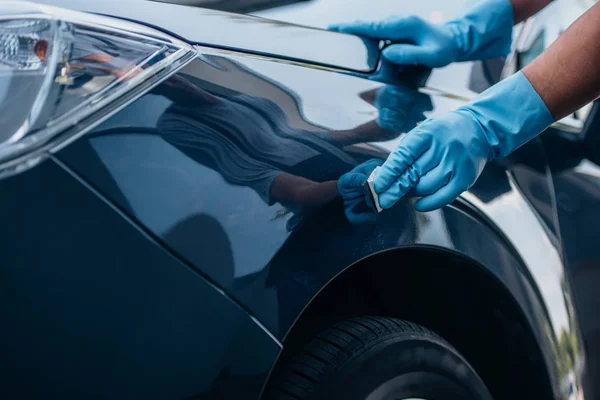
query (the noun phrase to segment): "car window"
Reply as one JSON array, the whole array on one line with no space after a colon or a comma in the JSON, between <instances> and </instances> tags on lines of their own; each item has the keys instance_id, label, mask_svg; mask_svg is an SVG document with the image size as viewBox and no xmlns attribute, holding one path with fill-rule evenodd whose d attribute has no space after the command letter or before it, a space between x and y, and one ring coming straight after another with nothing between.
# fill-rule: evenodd
<instances>
[{"instance_id":1,"label":"car window","mask_svg":"<svg viewBox=\"0 0 600 400\"><path fill-rule=\"evenodd\" d=\"M525 24L523 28L523 36L517 45L517 60L518 68L521 69L532 61L555 41L569 26L599 0L557 0ZM576 129L580 129L583 125L591 109L590 103L561 121L567 125Z\"/></svg>"}]
</instances>

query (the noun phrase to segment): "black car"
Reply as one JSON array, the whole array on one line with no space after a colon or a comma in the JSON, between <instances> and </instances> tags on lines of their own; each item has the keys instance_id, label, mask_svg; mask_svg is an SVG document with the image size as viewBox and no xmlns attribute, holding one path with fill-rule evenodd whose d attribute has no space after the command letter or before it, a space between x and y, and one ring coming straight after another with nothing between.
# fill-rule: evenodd
<instances>
[{"instance_id":1,"label":"black car","mask_svg":"<svg viewBox=\"0 0 600 400\"><path fill-rule=\"evenodd\" d=\"M429 72L418 67L397 69L378 57L384 44L323 30L182 5L136 0L46 0L0 3L0 238L2 257L0 288L2 398L254 399L572 399L593 398L594 328L581 329L586 303L570 292L577 272L597 263L597 203L600 169L597 165L599 116L594 107L581 128L559 123L510 157L490 163L474 186L449 206L427 214L414 211L412 198L401 199L392 209L376 214L364 204L346 214L336 186L339 177L362 163L386 157L406 132L426 117L460 106L472 92L443 90L436 82L466 86L455 66ZM474 81L493 84L489 63L468 66Z\"/></svg>"},{"instance_id":2,"label":"black car","mask_svg":"<svg viewBox=\"0 0 600 400\"><path fill-rule=\"evenodd\" d=\"M240 13L255 12L271 8L272 7L293 4L304 0L151 0L184 5L202 7L217 10Z\"/></svg>"}]
</instances>

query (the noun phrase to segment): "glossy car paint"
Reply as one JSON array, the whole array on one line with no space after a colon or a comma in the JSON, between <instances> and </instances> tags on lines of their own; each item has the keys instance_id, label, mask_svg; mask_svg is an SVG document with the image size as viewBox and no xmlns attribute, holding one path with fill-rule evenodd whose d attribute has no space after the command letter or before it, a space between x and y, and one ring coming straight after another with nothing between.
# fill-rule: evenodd
<instances>
[{"instance_id":1,"label":"glossy car paint","mask_svg":"<svg viewBox=\"0 0 600 400\"><path fill-rule=\"evenodd\" d=\"M435 23L440 23L460 15L469 4L471 0L445 0L405 1L400 4L395 0L353 0L350 8L346 0L312 0L305 2L264 10L252 14L260 17L279 21L325 29L332 24L357 20L381 20L397 14L410 15L415 15ZM444 68L436 70L427 83L431 87L449 92L455 95L473 96L474 92L468 89L472 66L471 63L454 63Z\"/></svg>"},{"instance_id":2,"label":"glossy car paint","mask_svg":"<svg viewBox=\"0 0 600 400\"><path fill-rule=\"evenodd\" d=\"M378 215L376 224L352 227L343 216L341 204L326 197L310 204L288 201L284 206L274 198L262 199L256 181L245 181L231 169L232 162L249 169L255 159L272 169L320 183L334 180L360 162L374 156L383 157L400 140L376 124L377 109L363 99L368 91L386 89L382 84L358 78L250 56L200 48L201 55L173 79L119 113L57 156L181 257L243 305L277 338L282 341L304 308L328 282L347 267L379 252L409 246L427 246L455 251L484 266L505 285L522 308L543 351L559 399L560 390L555 343L562 331L571 332L573 322L565 303L569 293L563 291L562 270L552 206L553 200L542 150L538 142L528 145L525 160L536 160L533 166L519 159L506 165L491 165L475 187L464 197L480 211L463 203L424 215L414 212L411 199L404 199L391 211ZM275 105L272 114L261 116L270 124L282 124L288 142L282 153L266 153L262 147L240 142L239 136L222 145L207 136L216 123L209 118L211 107L202 96L206 91L223 102L260 102L266 100ZM390 100L407 111L394 122L406 131L420 119L455 107L461 102L444 96L431 96L431 110L411 108L424 93L405 88ZM298 152L301 142L316 150L313 157L297 164L283 165L288 152ZM203 139L192 149L177 144L179 134ZM230 131L245 131L247 122L232 119ZM201 103L208 111L186 123ZM346 146L345 151L331 138L337 135ZM487 216L496 229L481 220L480 212ZM190 131L185 132L175 123L180 119ZM193 86L182 90L178 78ZM173 111L172 99L184 105ZM214 226L202 222L206 217L215 220ZM360 136L360 126L367 127Z\"/></svg>"},{"instance_id":3,"label":"glossy car paint","mask_svg":"<svg viewBox=\"0 0 600 400\"><path fill-rule=\"evenodd\" d=\"M577 119L568 117L557 123L557 129L542 135L545 152L550 153L551 167L544 166L543 157L532 156L521 150L521 158L528 167L519 166L519 188L526 191L528 199L545 222L544 228L553 227L549 234L554 243L563 243L555 248L563 251L562 259L566 266L564 280L571 280L587 353L588 381L600 380L600 339L597 314L598 302L592 288L597 287L600 278L595 266L600 265L597 261L595 240L598 236L593 221L597 220L597 178L600 174L600 168L588 160L583 153L585 146L576 141L588 111L578 112ZM515 28L513 53L505 60L489 60L485 62L456 64L435 71L427 84L454 93L463 93L466 87L479 92L483 91L501 75L513 74L518 64L524 61L523 56L529 60L545 48L586 10L594 4L594 0L559 0L553 2L535 17ZM369 0L355 0L350 8L344 0L314 0L310 2L262 10L253 14L266 18L323 28L334 23L356 20L379 20L394 15L418 15L432 22L442 22L459 15L471 2L460 0L403 3L400 10L394 0L381 0L375 3ZM508 231L516 246L531 258L543 252L535 250L538 246L533 236L527 236L521 231L522 219L518 212L503 218L492 217L497 224ZM553 171L544 175L552 180L547 186L542 175L530 173L532 163L537 163L536 172L550 167ZM554 206L547 192L542 195L540 188L550 189L559 198ZM464 197L488 210L491 208L466 193ZM595 398L599 395L588 386L585 392L588 398ZM537 275L543 283L545 271L541 262ZM555 250L550 257L550 265L556 265L557 258ZM598 135L599 130L597 125L591 135ZM544 43L540 46L535 45L539 38ZM502 207L498 207L494 214L501 213ZM556 292L557 286L555 282L551 291ZM545 197L543 201L535 200L540 196ZM512 182L516 178L513 168ZM580 160L573 164L570 160ZM543 179L530 179L535 176Z\"/></svg>"},{"instance_id":4,"label":"glossy car paint","mask_svg":"<svg viewBox=\"0 0 600 400\"><path fill-rule=\"evenodd\" d=\"M217 10L240 13L247 13L275 6L280 6L286 4L291 4L301 0L152 0L162 2L185 5L208 8Z\"/></svg>"},{"instance_id":5,"label":"glossy car paint","mask_svg":"<svg viewBox=\"0 0 600 400\"><path fill-rule=\"evenodd\" d=\"M93 0L39 0L38 3L117 17L141 22L169 32L191 43L209 45L222 48L242 50L261 55L280 55L292 60L307 61L320 65L339 68L357 72L370 72L376 68L378 57L378 44L355 36L281 23L277 21L194 7L143 0L104 0L100 2ZM314 43L320 43L315 48Z\"/></svg>"},{"instance_id":6,"label":"glossy car paint","mask_svg":"<svg viewBox=\"0 0 600 400\"><path fill-rule=\"evenodd\" d=\"M596 292L600 281L600 251L597 240L600 235L600 215L598 205L598 199L600 184L600 169L597 164L592 163L587 157L592 154L597 163L598 152L595 146L582 147L576 135L559 132L549 132L543 140L548 155L556 196L556 209L561 229L563 256L570 284L573 289L573 298L583 339L590 382L597 382L600 369L600 327L597 310L600 305L600 299ZM585 135L590 135L596 143L600 133L600 122L597 118L598 104L596 104L595 116L592 124L587 124ZM594 387L585 387L586 393L597 394Z\"/></svg>"},{"instance_id":7,"label":"glossy car paint","mask_svg":"<svg viewBox=\"0 0 600 400\"><path fill-rule=\"evenodd\" d=\"M0 182L0 207L2 255L0 302L2 328L0 349L2 377L0 398L187 398L205 393L197 398L243 398L258 395L280 347L248 314L165 249L57 161L48 160L27 172ZM215 223L207 217L206 224Z\"/></svg>"},{"instance_id":8,"label":"glossy car paint","mask_svg":"<svg viewBox=\"0 0 600 400\"><path fill-rule=\"evenodd\" d=\"M556 398L568 398L565 375L559 365L564 356L558 344L561 334L578 335L561 256L561 235L557 221L555 193L544 150L538 140L527 145L513 157L490 164L475 186L453 205L427 214L415 213L411 199L403 199L393 209L378 216L374 224L355 226L346 221L339 198L332 199L325 189L317 198L288 197L278 201L271 183L266 193L260 179L249 179L246 170L260 164L260 171L280 172L318 184L334 181L359 162L374 157L384 157L401 140L397 133L408 130L424 118L456 107L464 100L428 86L418 92L408 86L387 87L381 83L299 62L202 47L198 58L172 78L132 104L33 171L0 184L25 188L33 186L26 178L36 174L49 186L55 178L39 172L52 167L69 178L68 182L96 200L73 216L72 227L89 213L101 235L94 234L92 228L74 233L63 241L78 248L89 242L108 251L104 256L126 254L143 280L146 263L134 263L139 252L163 270L151 277L155 290L174 279L166 270L192 274L182 290L203 276L208 282L203 290L190 288L185 308L209 315L220 313L221 303L232 304L236 312L222 314L227 322L211 324L210 335L194 344L200 353L212 343L246 339L250 330L259 338L247 344L261 354L251 386L262 380L275 359L278 348L307 304L343 271L382 252L417 247L463 256L495 277L512 296L537 341ZM209 111L214 104L249 108L278 135L257 146L243 138L248 121L231 119L229 129L217 129L210 112L195 114L201 104ZM171 258L173 267L158 256L129 244L130 238L114 234L123 229L96 208L111 210L114 218ZM39 254L47 258L48 265L62 264L75 268L80 262L53 241ZM236 377L237 363L249 360L235 353L230 360L220 353L211 358L223 377ZM454 72L471 70L464 64L434 71L428 83L446 81ZM377 123L378 114L386 107L403 111L389 116L392 132ZM22 249L11 259L17 271L32 263ZM59 229L50 212L36 214L37 221ZM220 393L217 384L193 389L210 397ZM196 298L206 291L232 297L213 301ZM23 195L16 189L3 209L9 212ZM583 359L573 361L571 374L578 376L585 364ZM98 287L106 292L115 275L107 275ZM186 136L205 139L192 146L181 145ZM300 162L291 158L301 147L308 156ZM374 92L388 89L394 94L374 100ZM174 325L149 311L157 325ZM110 325L112 315L100 313L97 320ZM238 330L226 328L242 314L241 320ZM61 215L65 217L76 204L67 202ZM128 277L123 283L131 290L136 281ZM132 339L114 332L115 342ZM83 292L82 304L97 292ZM458 95L470 94L465 81ZM127 322L132 330L140 323L135 318ZM27 331L28 325L17 325L16 333ZM277 141L276 151L261 151ZM450 86L460 83L463 75L456 75ZM122 260L115 264L127 269L129 264ZM110 263L100 258L93 265ZM73 279L78 285L83 278L76 275ZM77 332L83 339L90 332ZM127 295L137 297L137 289Z\"/></svg>"}]
</instances>

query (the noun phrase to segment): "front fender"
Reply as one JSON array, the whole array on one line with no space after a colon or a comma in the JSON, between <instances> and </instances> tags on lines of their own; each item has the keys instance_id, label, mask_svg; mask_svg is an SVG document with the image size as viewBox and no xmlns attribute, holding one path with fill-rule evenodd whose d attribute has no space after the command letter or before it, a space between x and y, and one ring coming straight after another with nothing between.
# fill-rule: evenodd
<instances>
[{"instance_id":1,"label":"front fender","mask_svg":"<svg viewBox=\"0 0 600 400\"><path fill-rule=\"evenodd\" d=\"M577 374L583 360L574 361L567 372L564 365L565 356L559 342L561 335L578 335L557 242L552 229L545 224L520 187L523 183L523 169L509 176L505 173L507 190L492 200L482 195L479 187L443 209L424 214L415 212L411 200L403 199L392 209L381 214L374 225L352 226L347 223L338 205L321 211L293 233L268 266L268 274L264 284L270 293L277 293L268 299L260 295L254 296L249 307L283 341L308 304L339 275L352 266L381 252L402 248L425 247L458 254L481 266L503 284L520 308L539 346L556 398L566 398L564 394L568 371ZM398 269L403 267L403 260L398 258Z\"/></svg>"}]
</instances>

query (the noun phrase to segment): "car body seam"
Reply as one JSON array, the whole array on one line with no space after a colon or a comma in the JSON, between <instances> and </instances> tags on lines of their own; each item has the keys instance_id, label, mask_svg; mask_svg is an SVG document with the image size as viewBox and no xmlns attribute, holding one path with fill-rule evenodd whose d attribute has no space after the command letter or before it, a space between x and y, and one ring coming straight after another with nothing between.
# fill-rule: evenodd
<instances>
[{"instance_id":1,"label":"car body seam","mask_svg":"<svg viewBox=\"0 0 600 400\"><path fill-rule=\"evenodd\" d=\"M271 331L242 304L239 302L209 277L202 273L201 271L163 243L160 239L156 238L151 232L146 229L137 221L116 205L100 191L81 176L69 166L54 155L50 155L49 158L72 177L95 195L105 204L109 207L141 234L149 241L163 250L199 276L211 287L235 305L260 327L263 332L269 336L281 349L283 345Z\"/></svg>"}]
</instances>

